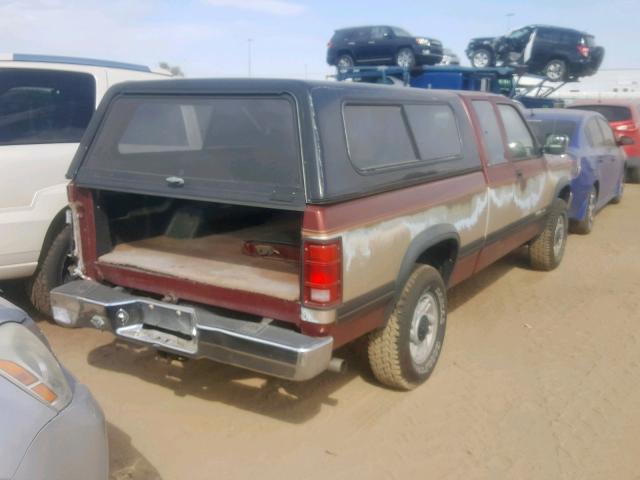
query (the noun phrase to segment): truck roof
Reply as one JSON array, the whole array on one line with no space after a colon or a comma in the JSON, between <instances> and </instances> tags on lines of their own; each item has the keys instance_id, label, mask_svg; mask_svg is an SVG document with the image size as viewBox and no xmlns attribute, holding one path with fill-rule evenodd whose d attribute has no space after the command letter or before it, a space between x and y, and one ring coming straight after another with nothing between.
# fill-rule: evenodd
<instances>
[{"instance_id":1,"label":"truck roof","mask_svg":"<svg viewBox=\"0 0 640 480\"><path fill-rule=\"evenodd\" d=\"M164 74L171 77L170 73L162 69L153 69L145 65L114 61L89 58L64 56L15 53L0 54L0 61L27 62L62 64L91 66L129 70L150 73Z\"/></svg>"},{"instance_id":2,"label":"truck roof","mask_svg":"<svg viewBox=\"0 0 640 480\"><path fill-rule=\"evenodd\" d=\"M119 102L139 105L153 100L153 96L170 97L167 102L211 102L213 98L240 101L240 97L267 97L290 96L297 123L296 133L298 158L294 161L302 170L304 181L274 189L270 187L264 191L252 190L252 205L274 204L274 194L285 208L302 209L305 203L326 203L365 195L445 176L456 175L463 171L475 171L481 168L475 138L460 96L466 96L466 92L395 87L391 86L343 82L278 79L245 79L179 79L127 82L113 85L104 97L87 129L68 172L69 177L90 188L102 188L120 190L134 190L186 197L190 189L168 189L164 181L156 184L158 176L143 172L142 183L127 175L117 177L95 163L110 160L106 157L99 159L91 147L94 142L118 142L117 131L128 120L119 118L116 106ZM350 106L369 108L385 104L394 107L405 105L417 106L435 104L448 106L457 119L460 150L450 161L436 162L403 162L373 173L359 171L351 159L345 135L344 110ZM212 197L225 192L204 187L196 196L217 201L228 201L230 193L222 200ZM289 200L280 200L280 190L286 191ZM477 96L490 97L479 92L467 92ZM233 195L247 194L235 188ZM208 177L199 177L197 182L208 181ZM199 100L187 100L187 96L195 97ZM99 148L95 152L109 151Z\"/></svg>"},{"instance_id":3,"label":"truck roof","mask_svg":"<svg viewBox=\"0 0 640 480\"><path fill-rule=\"evenodd\" d=\"M234 93L243 94L271 94L290 93L295 96L308 94L317 89L326 89L338 92L366 92L372 94L379 94L387 98L409 99L409 98L434 100L443 99L469 94L476 94L480 92L470 92L447 90L435 90L397 87L393 86L355 82L346 82L282 79L219 78L195 79L173 78L160 81L155 80L122 82L111 87L110 96L115 96L121 93L125 94L142 93L167 95L176 94L209 94L213 95Z\"/></svg>"}]
</instances>

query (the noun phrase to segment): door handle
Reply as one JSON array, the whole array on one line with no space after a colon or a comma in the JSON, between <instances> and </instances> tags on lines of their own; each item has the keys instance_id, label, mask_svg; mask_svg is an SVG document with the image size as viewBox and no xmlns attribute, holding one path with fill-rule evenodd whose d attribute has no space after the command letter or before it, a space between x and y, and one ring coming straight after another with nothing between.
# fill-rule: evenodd
<instances>
[{"instance_id":1,"label":"door handle","mask_svg":"<svg viewBox=\"0 0 640 480\"><path fill-rule=\"evenodd\" d=\"M522 180L524 179L524 175L522 171L518 171L517 169L516 173L516 177L520 180Z\"/></svg>"},{"instance_id":2,"label":"door handle","mask_svg":"<svg viewBox=\"0 0 640 480\"><path fill-rule=\"evenodd\" d=\"M369 41L368 44L374 44L377 42L373 41Z\"/></svg>"},{"instance_id":3,"label":"door handle","mask_svg":"<svg viewBox=\"0 0 640 480\"><path fill-rule=\"evenodd\" d=\"M165 180L170 187L183 187L185 182L183 178L175 176L170 176L165 179Z\"/></svg>"}]
</instances>

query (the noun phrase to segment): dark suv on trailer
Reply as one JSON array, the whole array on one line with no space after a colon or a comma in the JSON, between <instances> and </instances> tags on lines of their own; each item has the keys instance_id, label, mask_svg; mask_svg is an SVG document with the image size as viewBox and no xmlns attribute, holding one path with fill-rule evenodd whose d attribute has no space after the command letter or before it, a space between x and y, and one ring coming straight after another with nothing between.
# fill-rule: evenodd
<instances>
[{"instance_id":1,"label":"dark suv on trailer","mask_svg":"<svg viewBox=\"0 0 640 480\"><path fill-rule=\"evenodd\" d=\"M402 28L387 26L366 26L362 27L348 28L336 30L328 45L327 56L327 63L342 68L349 68L357 64L362 65L383 65L390 64L410 68L421 64L432 65L440 63L443 57L443 49L441 41L431 38L414 36Z\"/></svg>"},{"instance_id":2,"label":"dark suv on trailer","mask_svg":"<svg viewBox=\"0 0 640 480\"><path fill-rule=\"evenodd\" d=\"M539 25L529 25L513 31L507 35L496 37L473 38L469 43L465 52L475 68L512 65L527 65L529 73L544 75L551 81L567 81L596 73L604 57L604 48L595 45L595 37L587 33L567 28Z\"/></svg>"}]
</instances>

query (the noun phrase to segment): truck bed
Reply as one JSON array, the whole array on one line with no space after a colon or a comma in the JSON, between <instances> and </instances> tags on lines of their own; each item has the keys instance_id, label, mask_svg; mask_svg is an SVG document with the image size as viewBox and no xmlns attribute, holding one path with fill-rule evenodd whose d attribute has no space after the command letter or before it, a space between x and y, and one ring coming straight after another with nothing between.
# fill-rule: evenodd
<instances>
[{"instance_id":1,"label":"truck bed","mask_svg":"<svg viewBox=\"0 0 640 480\"><path fill-rule=\"evenodd\" d=\"M132 268L220 287L263 294L290 301L297 301L299 297L299 267L297 263L275 258L250 256L241 253L244 242L259 233L255 227L224 234L214 234L192 239L177 239L162 235L131 242L118 244L112 251L99 257L99 262L104 264Z\"/></svg>"}]
</instances>

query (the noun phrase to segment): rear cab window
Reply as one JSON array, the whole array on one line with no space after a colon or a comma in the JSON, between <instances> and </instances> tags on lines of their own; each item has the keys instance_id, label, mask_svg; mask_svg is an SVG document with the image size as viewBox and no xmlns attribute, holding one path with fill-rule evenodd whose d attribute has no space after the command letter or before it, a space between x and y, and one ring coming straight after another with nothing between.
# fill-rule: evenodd
<instances>
[{"instance_id":1,"label":"rear cab window","mask_svg":"<svg viewBox=\"0 0 640 480\"><path fill-rule=\"evenodd\" d=\"M94 111L95 105L96 87L94 78L86 73L51 70L9 68L0 70L0 145L13 145L63 143L78 143Z\"/></svg>"},{"instance_id":2,"label":"rear cab window","mask_svg":"<svg viewBox=\"0 0 640 480\"><path fill-rule=\"evenodd\" d=\"M125 184L128 188L166 192L171 186L168 178L175 177L184 182L179 192L180 196L211 198L212 194L221 198L254 198L258 200L287 201L287 197L299 195L302 184L299 140L295 104L288 96L219 97L155 95L151 96L122 95L113 101L80 172L90 184L92 180L118 188L118 183Z\"/></svg>"}]
</instances>

